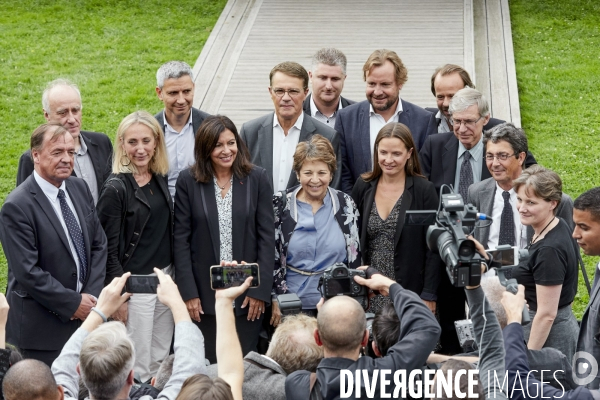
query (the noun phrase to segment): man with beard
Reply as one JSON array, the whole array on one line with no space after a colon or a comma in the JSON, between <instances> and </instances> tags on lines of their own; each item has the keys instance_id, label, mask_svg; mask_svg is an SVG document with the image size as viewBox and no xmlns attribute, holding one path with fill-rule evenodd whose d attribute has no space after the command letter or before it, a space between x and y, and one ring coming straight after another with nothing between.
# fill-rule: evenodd
<instances>
[{"instance_id":1,"label":"man with beard","mask_svg":"<svg viewBox=\"0 0 600 400\"><path fill-rule=\"evenodd\" d=\"M355 182L360 175L372 169L373 150L376 136L383 126L391 122L399 122L407 125L412 134L418 151L428 135L438 132L433 114L413 104L399 98L399 93L407 79L407 70L398 55L392 50L380 49L373 52L363 66L364 79L366 83L366 94L367 100L340 110L336 120L335 129L340 135L342 159L342 191L350 193Z\"/></svg>"}]
</instances>

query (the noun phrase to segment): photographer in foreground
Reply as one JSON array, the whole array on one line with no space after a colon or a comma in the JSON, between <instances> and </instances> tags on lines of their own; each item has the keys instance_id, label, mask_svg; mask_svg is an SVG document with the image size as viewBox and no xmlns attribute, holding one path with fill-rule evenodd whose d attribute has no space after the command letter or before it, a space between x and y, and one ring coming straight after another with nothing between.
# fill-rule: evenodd
<instances>
[{"instance_id":1,"label":"photographer in foreground","mask_svg":"<svg viewBox=\"0 0 600 400\"><path fill-rule=\"evenodd\" d=\"M590 390L582 386L568 391L557 389L547 384L543 384L531 375L525 345L523 329L521 325L522 312L525 302L524 288L520 285L518 294L504 293L501 302L506 312L508 325L504 328L503 333L506 355L506 370L508 378L507 383L511 400L515 400L539 398L568 400L572 399L583 400L595 400L600 399L600 390Z\"/></svg>"},{"instance_id":2,"label":"photographer in foreground","mask_svg":"<svg viewBox=\"0 0 600 400\"><path fill-rule=\"evenodd\" d=\"M339 399L341 389L340 380L341 370L350 370L353 375L356 370L368 370L370 379L374 370L388 369L392 370L405 369L409 371L421 367L436 344L440 334L440 328L433 315L417 294L405 289L398 283L380 274L373 274L369 280L355 276L354 281L373 290L379 291L382 295L391 297L397 314L402 323L397 343L389 349L386 356L376 359L366 356L359 358L360 349L367 344L369 336L364 311L360 304L351 297L337 296L328 300L320 307L317 319L317 328L314 333L317 344L323 346L324 358L319 365L314 379L315 388L324 399ZM296 371L288 376L286 383L286 395L288 400L301 399L309 399L312 387L310 371ZM369 383L374 382L376 386L374 391L376 398L381 395L380 380L369 379ZM361 379L361 398L367 398L363 379ZM388 393L393 392L393 380L388 387Z\"/></svg>"},{"instance_id":3,"label":"photographer in foreground","mask_svg":"<svg viewBox=\"0 0 600 400\"><path fill-rule=\"evenodd\" d=\"M130 293L121 294L129 273L125 273L122 277L116 278L102 290L96 306L85 320L80 328L73 334L52 366L52 371L57 383L64 388L65 399L78 399L79 383L79 373L85 385L89 390L90 399L127 399L134 380L133 366L135 361L135 354L132 341L128 336L124 325L119 322L105 322L106 318L114 314L131 295ZM205 372L204 359L204 340L202 334L192 322L177 288L170 276L155 268L160 283L157 290L159 301L169 307L173 315L175 324L175 358L172 376L158 397L160 399L175 399L185 379L192 375ZM142 400L150 400L151 396L143 396Z\"/></svg>"}]
</instances>

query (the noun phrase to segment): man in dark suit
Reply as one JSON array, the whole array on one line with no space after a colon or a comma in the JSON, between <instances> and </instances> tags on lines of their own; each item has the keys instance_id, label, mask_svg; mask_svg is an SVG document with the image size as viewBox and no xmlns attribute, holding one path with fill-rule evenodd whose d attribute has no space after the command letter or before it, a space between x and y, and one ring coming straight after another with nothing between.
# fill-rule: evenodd
<instances>
[{"instance_id":1,"label":"man in dark suit","mask_svg":"<svg viewBox=\"0 0 600 400\"><path fill-rule=\"evenodd\" d=\"M532 226L521 225L517 204L517 195L513 188L513 180L518 178L522 173L528 149L527 138L524 131L510 123L503 123L484 133L483 141L486 167L492 176L470 186L468 190L467 202L473 204L478 211L492 217L492 222L485 221L476 225L474 236L486 248L495 248L499 245L505 245L516 246L522 249L527 247L534 234ZM569 196L563 193L561 202L557 208L556 215L562 218L573 228L573 201Z\"/></svg>"},{"instance_id":2,"label":"man in dark suit","mask_svg":"<svg viewBox=\"0 0 600 400\"><path fill-rule=\"evenodd\" d=\"M580 195L574 202L573 218L575 225L573 236L586 255L591 256L600 256L600 187L595 187ZM595 276L589 302L582 318L577 346L577 351L584 351L591 354L596 360L600 360L600 344L597 339L600 331L600 316L598 312L600 301L600 275L598 271L600 264L595 267ZM598 389L600 385L600 375L598 372L593 380L586 387L593 389ZM573 367L576 370L582 370L579 365L589 360L579 359ZM585 375L589 374L589 369Z\"/></svg>"},{"instance_id":3,"label":"man in dark suit","mask_svg":"<svg viewBox=\"0 0 600 400\"><path fill-rule=\"evenodd\" d=\"M366 83L366 94L367 100L355 104L341 110L336 120L335 129L340 135L343 168L342 181L342 190L349 194L354 184L360 175L372 169L373 151L376 136L382 127L390 122L399 122L407 125L411 132L418 151L428 135L436 132L435 119L431 113L407 101L400 99L399 93L407 79L407 70L398 55L393 51L382 49L373 52L363 66L364 79Z\"/></svg>"},{"instance_id":4,"label":"man in dark suit","mask_svg":"<svg viewBox=\"0 0 600 400\"><path fill-rule=\"evenodd\" d=\"M103 286L105 273L107 240L96 214L93 199L87 185L83 180L71 176L74 162L75 146L72 134L59 124L44 124L37 128L31 135L31 152L35 167L34 173L10 193L0 211L0 238L8 263L8 278L7 297L10 307L7 324L6 340L19 348L25 357L38 359L50 365L60 352L63 346L92 310Z\"/></svg>"},{"instance_id":5,"label":"man in dark suit","mask_svg":"<svg viewBox=\"0 0 600 400\"><path fill-rule=\"evenodd\" d=\"M326 124L331 127L335 126L337 112L343 108L355 103L354 101L343 98L341 95L346 77L346 69L347 61L346 57L340 50L333 48L322 48L313 56L312 63L312 70L308 71L311 84L312 93L308 95L303 104L303 108L304 112L321 122Z\"/></svg>"},{"instance_id":6,"label":"man in dark suit","mask_svg":"<svg viewBox=\"0 0 600 400\"><path fill-rule=\"evenodd\" d=\"M240 136L249 149L252 163L265 168L271 179L274 193L300 184L293 169L293 156L298 143L310 140L313 135L320 134L331 142L335 153L338 155L337 169L330 186L337 189L340 187L341 173L341 159L339 155L339 136L335 130L303 112L303 103L308 92L308 73L300 64L293 62L284 62L275 66L270 73L270 84L269 91L276 111L244 123L241 129Z\"/></svg>"},{"instance_id":7,"label":"man in dark suit","mask_svg":"<svg viewBox=\"0 0 600 400\"><path fill-rule=\"evenodd\" d=\"M168 185L171 196L175 199L175 187L177 179L181 171L186 169L195 162L194 153L195 135L203 121L209 114L192 107L195 85L193 79L193 71L187 63L179 61L171 61L162 65L157 72L157 82L156 91L158 98L164 103L164 109L155 115L164 132L170 168L168 174Z\"/></svg>"},{"instance_id":8,"label":"man in dark suit","mask_svg":"<svg viewBox=\"0 0 600 400\"><path fill-rule=\"evenodd\" d=\"M83 179L88 185L94 199L94 203L97 202L103 183L111 173L112 157L112 144L108 137L101 133L86 131L81 131L82 105L80 91L76 85L66 79L57 79L48 84L42 95L42 102L45 119L50 123L59 123L69 130L74 139L75 147L75 162L72 174ZM18 166L17 179L17 187L33 173L34 165L31 155L31 151L27 150L21 155Z\"/></svg>"},{"instance_id":9,"label":"man in dark suit","mask_svg":"<svg viewBox=\"0 0 600 400\"><path fill-rule=\"evenodd\" d=\"M424 108L435 114L437 133L452 132L453 128L449 121L450 121L449 107L450 101L456 92L466 87L475 88L467 71L458 65L452 64L447 64L436 69L431 78L431 91L436 98L437 108ZM488 122L483 128L484 131L488 130L497 125L506 121L490 118Z\"/></svg>"}]
</instances>

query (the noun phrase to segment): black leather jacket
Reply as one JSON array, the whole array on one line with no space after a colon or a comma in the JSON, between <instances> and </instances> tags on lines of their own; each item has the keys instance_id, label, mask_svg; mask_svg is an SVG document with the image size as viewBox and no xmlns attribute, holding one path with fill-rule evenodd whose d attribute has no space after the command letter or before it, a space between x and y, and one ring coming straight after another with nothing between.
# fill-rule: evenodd
<instances>
[{"instance_id":1,"label":"black leather jacket","mask_svg":"<svg viewBox=\"0 0 600 400\"><path fill-rule=\"evenodd\" d=\"M112 174L104 184L97 205L98 216L105 232L108 242L108 254L106 272L105 285L111 282L114 277L119 277L125 272L127 264L136 249L145 226L150 216L150 208L145 195L139 187L132 174L126 173ZM160 188L168 203L170 210L169 225L172 233L173 225L173 202L169 192L165 177L160 175L154 174ZM115 179L121 180L123 184L119 183ZM171 263L173 260L173 253L171 253ZM174 237L171 233L171 242ZM170 247L173 249L173 242Z\"/></svg>"}]
</instances>

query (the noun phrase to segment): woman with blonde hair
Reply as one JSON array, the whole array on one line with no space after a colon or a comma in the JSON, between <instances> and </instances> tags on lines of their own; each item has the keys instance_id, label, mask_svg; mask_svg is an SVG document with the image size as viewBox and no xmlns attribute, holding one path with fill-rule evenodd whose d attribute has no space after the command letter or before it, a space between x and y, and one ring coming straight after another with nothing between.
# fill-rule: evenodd
<instances>
[{"instance_id":1,"label":"woman with blonde hair","mask_svg":"<svg viewBox=\"0 0 600 400\"><path fill-rule=\"evenodd\" d=\"M97 207L99 219L106 233L108 244L108 253L105 284L127 272L138 275L154 275L153 268L158 268L167 274L171 273L173 258L173 202L169 192L165 177L168 171L168 161L163 132L155 118L146 111L136 111L123 119L118 128L114 144L114 156L112 174L103 186ZM172 314L166 306L159 302L156 294L145 294L137 293L112 317L125 323L135 346L136 356L134 370L139 373L142 381L146 381L155 376L162 361L168 356L174 327Z\"/></svg>"}]
</instances>

